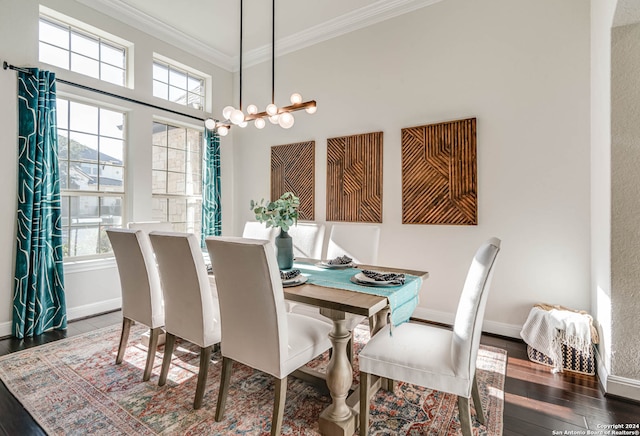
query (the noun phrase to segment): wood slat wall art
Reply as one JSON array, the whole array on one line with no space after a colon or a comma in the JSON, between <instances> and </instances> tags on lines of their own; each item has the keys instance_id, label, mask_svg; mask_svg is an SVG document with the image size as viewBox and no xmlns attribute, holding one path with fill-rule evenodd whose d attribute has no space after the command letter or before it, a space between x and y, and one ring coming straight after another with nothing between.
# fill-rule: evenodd
<instances>
[{"instance_id":1,"label":"wood slat wall art","mask_svg":"<svg viewBox=\"0 0 640 436\"><path fill-rule=\"evenodd\" d=\"M271 147L271 196L272 202L286 192L290 191L300 198L299 219L304 220L315 220L314 200L315 178L315 141L274 146Z\"/></svg>"},{"instance_id":2,"label":"wood slat wall art","mask_svg":"<svg viewBox=\"0 0 640 436\"><path fill-rule=\"evenodd\" d=\"M327 139L327 194L326 221L363 222L382 223L382 166L383 132L371 133Z\"/></svg>"},{"instance_id":3,"label":"wood slat wall art","mask_svg":"<svg viewBox=\"0 0 640 436\"><path fill-rule=\"evenodd\" d=\"M434 224L477 225L477 174L476 151L476 118L460 120L402 129L402 219L404 224Z\"/></svg>"}]
</instances>

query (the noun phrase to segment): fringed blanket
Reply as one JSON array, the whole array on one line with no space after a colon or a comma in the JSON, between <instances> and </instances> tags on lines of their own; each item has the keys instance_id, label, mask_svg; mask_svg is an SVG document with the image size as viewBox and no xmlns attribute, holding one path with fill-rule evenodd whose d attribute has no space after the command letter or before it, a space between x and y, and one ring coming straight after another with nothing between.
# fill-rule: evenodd
<instances>
[{"instance_id":1,"label":"fringed blanket","mask_svg":"<svg viewBox=\"0 0 640 436\"><path fill-rule=\"evenodd\" d=\"M550 357L554 364L553 372L562 372L562 344L567 345L586 355L591 354L591 344L598 342L597 330L593 326L592 317L584 311L577 311L560 306L554 306L543 304L537 304L532 308L520 334L523 339L527 344Z\"/></svg>"}]
</instances>

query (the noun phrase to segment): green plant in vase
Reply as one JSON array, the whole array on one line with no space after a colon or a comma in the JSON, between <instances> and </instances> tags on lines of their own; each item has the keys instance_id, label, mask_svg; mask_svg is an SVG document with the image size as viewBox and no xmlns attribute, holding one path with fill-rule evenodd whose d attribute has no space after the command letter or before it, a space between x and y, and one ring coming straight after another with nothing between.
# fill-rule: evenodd
<instances>
[{"instance_id":1,"label":"green plant in vase","mask_svg":"<svg viewBox=\"0 0 640 436\"><path fill-rule=\"evenodd\" d=\"M280 233L275 240L277 261L280 269L290 269L293 265L293 246L291 237L288 234L289 229L298 222L298 209L300 205L300 200L291 192L285 192L278 200L266 202L263 198L259 203L251 199L250 205L250 209L254 212L256 220L260 222L265 223L267 228L272 227L280 227Z\"/></svg>"}]
</instances>

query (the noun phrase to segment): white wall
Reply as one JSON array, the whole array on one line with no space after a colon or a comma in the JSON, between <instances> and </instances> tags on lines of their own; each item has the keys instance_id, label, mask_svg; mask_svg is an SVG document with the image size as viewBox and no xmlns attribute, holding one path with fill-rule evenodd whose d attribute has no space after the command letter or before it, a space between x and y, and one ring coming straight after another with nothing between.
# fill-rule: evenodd
<instances>
[{"instance_id":1,"label":"white wall","mask_svg":"<svg viewBox=\"0 0 640 436\"><path fill-rule=\"evenodd\" d=\"M599 326L600 341L599 350L599 374L606 387L606 374L611 368L611 223L611 128L610 124L611 104L611 29L616 3L605 0L592 0L591 5L591 176L591 246L592 282L591 291L593 314Z\"/></svg>"},{"instance_id":2,"label":"white wall","mask_svg":"<svg viewBox=\"0 0 640 436\"><path fill-rule=\"evenodd\" d=\"M296 91L319 102L316 115L296 114L296 124L289 132L268 124L261 132L250 126L236 134L236 230L251 216L248 206L250 199L269 198L269 146L308 140L316 140L316 221L325 220L326 138L375 131L384 131L383 220L379 264L429 270L430 276L423 288L416 316L451 322L468 266L478 244L495 234L504 240L487 309L485 329L517 337L532 303L545 302L590 310L589 207L589 4L581 1L448 0L276 59L276 104L286 104L290 93ZM466 117L477 117L479 225L475 226L401 225L401 128ZM266 63L244 71L244 103L263 106L270 101L270 65Z\"/></svg>"},{"instance_id":3,"label":"white wall","mask_svg":"<svg viewBox=\"0 0 640 436\"><path fill-rule=\"evenodd\" d=\"M155 52L213 76L213 113L217 115L232 97L232 74L177 47L159 41L151 36L71 0L43 0L39 2L32 0L0 0L0 59L18 66L38 66L38 27L39 3L59 12L134 43L135 88L131 90L108 84L77 74L45 65L40 67L55 71L60 78L98 88L204 118L203 113L175 104L152 98L151 67L152 57ZM0 211L0 336L10 334L15 244L17 140L17 101L16 74L12 71L0 71L0 139L4 152L0 165L4 188L0 193L3 207ZM197 127L202 126L202 122L114 99L104 98L89 92L82 92L75 88L58 84L58 93L86 98L96 103L114 104L127 111L128 127L126 221L151 219L151 123L155 116ZM70 319L117 308L120 304L119 281L114 261L65 265L65 280L68 315ZM232 135L222 142L223 210L230 211L233 204L232 174L233 170ZM223 216L223 228L232 229L231 213Z\"/></svg>"},{"instance_id":4,"label":"white wall","mask_svg":"<svg viewBox=\"0 0 640 436\"><path fill-rule=\"evenodd\" d=\"M640 70L640 23L614 28L612 33L611 112L611 207L612 212L611 243L612 310L615 315L612 320L612 374L640 381L640 339L637 333L640 329L640 235L640 197L638 193L640 182L638 171L640 164L640 84L638 77Z\"/></svg>"}]
</instances>

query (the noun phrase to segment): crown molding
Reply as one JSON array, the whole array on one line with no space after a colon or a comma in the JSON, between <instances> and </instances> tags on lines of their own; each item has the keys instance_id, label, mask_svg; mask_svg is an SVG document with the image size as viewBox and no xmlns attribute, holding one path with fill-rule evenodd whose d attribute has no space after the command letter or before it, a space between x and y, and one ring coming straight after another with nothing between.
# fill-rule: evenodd
<instances>
[{"instance_id":1,"label":"crown molding","mask_svg":"<svg viewBox=\"0 0 640 436\"><path fill-rule=\"evenodd\" d=\"M167 43L183 49L216 65L228 71L233 71L234 65L238 62L234 57L230 56L175 28L127 4L120 0L75 0L80 3L99 11L115 19L151 35Z\"/></svg>"},{"instance_id":2,"label":"crown molding","mask_svg":"<svg viewBox=\"0 0 640 436\"><path fill-rule=\"evenodd\" d=\"M372 4L319 24L276 41L276 56L281 56L331 39L351 32L442 1L443 0L379 0ZM243 66L250 66L271 60L271 45L267 44L258 48L245 52L243 59ZM238 71L239 60L236 55L234 59L234 71Z\"/></svg>"},{"instance_id":3,"label":"crown molding","mask_svg":"<svg viewBox=\"0 0 640 436\"><path fill-rule=\"evenodd\" d=\"M380 22L437 3L443 0L379 0L372 4L319 24L292 35L279 39L276 43L276 56L281 56ZM237 72L239 64L239 56L230 56L206 44L127 4L121 0L77 0L78 2L90 7L153 36L167 43L184 49L228 71ZM266 44L262 46L244 53L243 66L253 66L271 59L271 44Z\"/></svg>"}]
</instances>

